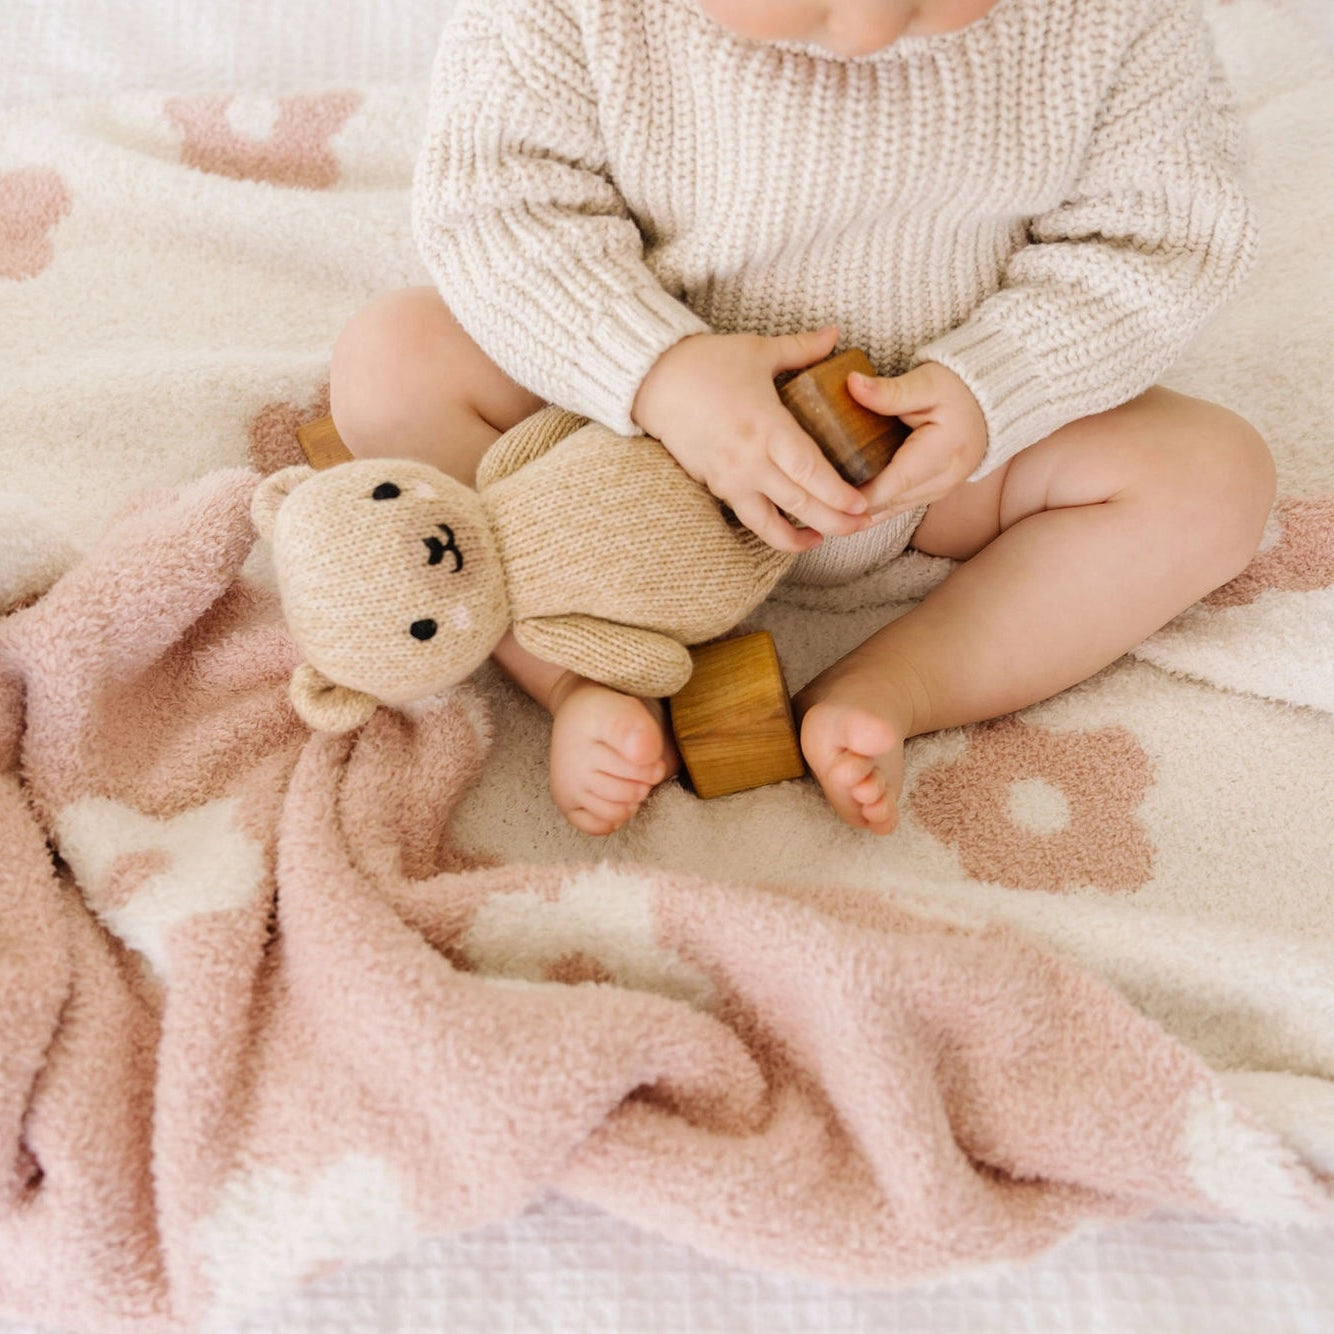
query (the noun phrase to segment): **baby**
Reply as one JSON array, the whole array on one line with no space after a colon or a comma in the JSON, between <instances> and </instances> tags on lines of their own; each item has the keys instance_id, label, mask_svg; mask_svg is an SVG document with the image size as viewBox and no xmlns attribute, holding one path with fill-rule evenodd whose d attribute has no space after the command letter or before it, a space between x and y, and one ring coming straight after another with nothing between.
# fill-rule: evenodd
<instances>
[{"instance_id":1,"label":"baby","mask_svg":"<svg viewBox=\"0 0 1334 1334\"><path fill-rule=\"evenodd\" d=\"M927 599L820 674L796 695L803 754L834 810L851 826L884 834L895 828L906 738L1015 711L1088 678L1250 562L1273 499L1273 461L1257 432L1231 412L1154 384L1242 277L1254 250L1253 220L1239 182L1239 134L1196 0L462 0L441 47L414 193L414 227L437 288L389 293L353 316L333 350L332 413L353 453L420 456L467 481L496 435L550 400L626 433L648 432L772 546L800 553L790 576L811 584L852 578L912 548L960 562ZM552 715L551 788L574 826L597 835L620 828L677 762L658 702L625 696L528 656L508 640L496 658ZM848 380L854 398L912 428L891 464L859 489L843 481L779 403L773 377L822 359L839 344L865 347L879 375Z\"/></svg>"}]
</instances>

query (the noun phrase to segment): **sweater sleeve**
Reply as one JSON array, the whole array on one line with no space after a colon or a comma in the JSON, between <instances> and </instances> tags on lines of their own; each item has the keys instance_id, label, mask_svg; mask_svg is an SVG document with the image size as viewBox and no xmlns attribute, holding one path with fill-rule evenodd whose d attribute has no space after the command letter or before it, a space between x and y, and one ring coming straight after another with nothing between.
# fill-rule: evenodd
<instances>
[{"instance_id":1,"label":"sweater sleeve","mask_svg":"<svg viewBox=\"0 0 1334 1334\"><path fill-rule=\"evenodd\" d=\"M1145 15L1107 90L1074 190L1061 205L1030 221L1028 242L1010 259L1001 289L982 303L964 323L919 350L914 361L937 361L955 371L976 395L989 423L989 447L972 481L1070 421L1117 406L1149 387L1175 360L1205 321L1239 285L1256 250L1253 215L1241 185L1242 136L1197 0L1151 0L1137 9Z\"/></svg>"},{"instance_id":2,"label":"sweater sleeve","mask_svg":"<svg viewBox=\"0 0 1334 1334\"><path fill-rule=\"evenodd\" d=\"M610 177L573 0L464 0L442 43L433 72L426 141L414 178L413 227L422 257L452 311L487 354L512 378L541 396L625 434L641 433L629 416L637 388L658 356L675 342L709 327L663 288L645 264L642 235Z\"/></svg>"}]
</instances>

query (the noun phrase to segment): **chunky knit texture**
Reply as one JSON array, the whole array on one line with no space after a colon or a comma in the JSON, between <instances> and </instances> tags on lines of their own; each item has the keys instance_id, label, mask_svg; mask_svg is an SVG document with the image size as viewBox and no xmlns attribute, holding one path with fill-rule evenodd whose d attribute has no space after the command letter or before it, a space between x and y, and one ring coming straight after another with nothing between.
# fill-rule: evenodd
<instances>
[{"instance_id":1,"label":"chunky knit texture","mask_svg":"<svg viewBox=\"0 0 1334 1334\"><path fill-rule=\"evenodd\" d=\"M447 302L485 351L519 383L626 434L637 432L630 415L635 392L658 355L684 336L707 329L778 334L833 323L886 374L932 359L957 371L978 398L987 418L990 444L977 476L1068 422L1127 400L1153 383L1242 277L1254 248L1252 218L1239 182L1240 135L1196 0L1003 0L985 17L955 34L901 39L873 56L845 60L799 44L761 44L732 35L684 0L462 0L434 70L427 142L417 168L414 215L419 246Z\"/></svg>"}]
</instances>

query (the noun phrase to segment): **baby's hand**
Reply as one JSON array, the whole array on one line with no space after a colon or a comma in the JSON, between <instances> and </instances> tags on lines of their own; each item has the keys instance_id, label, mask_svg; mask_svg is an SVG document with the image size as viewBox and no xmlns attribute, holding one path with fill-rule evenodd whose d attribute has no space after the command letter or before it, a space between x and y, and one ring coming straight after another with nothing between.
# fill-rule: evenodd
<instances>
[{"instance_id":1,"label":"baby's hand","mask_svg":"<svg viewBox=\"0 0 1334 1334\"><path fill-rule=\"evenodd\" d=\"M892 516L941 499L967 479L982 460L988 441L987 425L981 407L963 380L941 364L926 361L899 377L874 377L852 374L846 384L853 399L880 414L899 417L912 431L882 472L862 488L877 519Z\"/></svg>"},{"instance_id":2,"label":"baby's hand","mask_svg":"<svg viewBox=\"0 0 1334 1334\"><path fill-rule=\"evenodd\" d=\"M778 372L805 368L829 354L837 338L837 329L776 337L744 334L695 334L674 345L658 359L640 386L633 408L633 419L649 434L660 440L686 471L732 509L739 520L776 549L801 552L819 544L821 534L847 534L867 526L868 500L838 473L783 406L772 381ZM784 512L807 526L799 530L783 517Z\"/></svg>"}]
</instances>

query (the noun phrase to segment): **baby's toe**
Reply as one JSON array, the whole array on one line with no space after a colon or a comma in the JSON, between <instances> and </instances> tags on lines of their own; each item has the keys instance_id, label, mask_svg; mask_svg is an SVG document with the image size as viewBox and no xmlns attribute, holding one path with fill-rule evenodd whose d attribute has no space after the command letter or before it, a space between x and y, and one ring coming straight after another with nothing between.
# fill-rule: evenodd
<instances>
[{"instance_id":1,"label":"baby's toe","mask_svg":"<svg viewBox=\"0 0 1334 1334\"><path fill-rule=\"evenodd\" d=\"M885 720L868 712L853 710L848 714L843 730L843 744L856 753L872 761L898 744L899 740L893 727Z\"/></svg>"},{"instance_id":2,"label":"baby's toe","mask_svg":"<svg viewBox=\"0 0 1334 1334\"><path fill-rule=\"evenodd\" d=\"M590 836L600 837L608 835L616 831L621 826L596 815L581 806L563 812L569 824L579 831Z\"/></svg>"},{"instance_id":3,"label":"baby's toe","mask_svg":"<svg viewBox=\"0 0 1334 1334\"><path fill-rule=\"evenodd\" d=\"M589 792L602 800L628 806L633 810L641 804L652 789L653 783L651 779L642 779L601 771L592 775L589 780Z\"/></svg>"},{"instance_id":4,"label":"baby's toe","mask_svg":"<svg viewBox=\"0 0 1334 1334\"><path fill-rule=\"evenodd\" d=\"M868 829L875 833L890 833L897 827L899 819L897 805L893 798L887 793L876 800L861 806L861 815Z\"/></svg>"},{"instance_id":5,"label":"baby's toe","mask_svg":"<svg viewBox=\"0 0 1334 1334\"><path fill-rule=\"evenodd\" d=\"M635 804L606 799L590 791L583 794L578 806L567 814L572 823L584 832L596 835L605 835L620 829L631 817L637 808Z\"/></svg>"},{"instance_id":6,"label":"baby's toe","mask_svg":"<svg viewBox=\"0 0 1334 1334\"><path fill-rule=\"evenodd\" d=\"M860 805L852 796L852 788L866 776L866 759L847 752L838 752L825 767L812 766L816 777L835 812L846 822L860 825Z\"/></svg>"},{"instance_id":7,"label":"baby's toe","mask_svg":"<svg viewBox=\"0 0 1334 1334\"><path fill-rule=\"evenodd\" d=\"M875 784L875 769L873 760L867 756L853 751L839 750L824 771L826 783L851 798L855 798L857 790L866 784Z\"/></svg>"},{"instance_id":8,"label":"baby's toe","mask_svg":"<svg viewBox=\"0 0 1334 1334\"><path fill-rule=\"evenodd\" d=\"M664 753L663 726L649 711L641 701L634 701L632 707L626 708L607 721L607 730L604 739L609 748L619 756L629 767L645 768L661 761Z\"/></svg>"},{"instance_id":9,"label":"baby's toe","mask_svg":"<svg viewBox=\"0 0 1334 1334\"><path fill-rule=\"evenodd\" d=\"M607 745L603 748L598 758L598 773L610 779L638 785L655 786L670 775L672 768L659 745L656 753L645 761L636 760Z\"/></svg>"}]
</instances>

